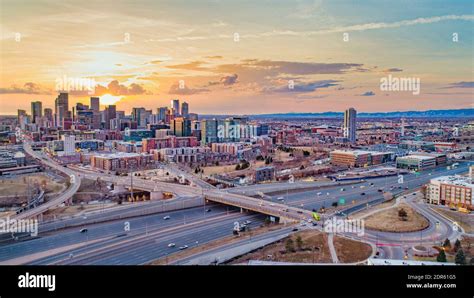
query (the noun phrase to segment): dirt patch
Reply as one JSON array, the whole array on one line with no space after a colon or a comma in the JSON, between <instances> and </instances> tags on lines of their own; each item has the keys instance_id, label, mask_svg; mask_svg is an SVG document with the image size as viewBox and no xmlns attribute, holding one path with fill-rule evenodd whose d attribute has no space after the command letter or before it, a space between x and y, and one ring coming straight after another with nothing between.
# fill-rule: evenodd
<instances>
[{"instance_id":1,"label":"dirt patch","mask_svg":"<svg viewBox=\"0 0 474 298\"><path fill-rule=\"evenodd\" d=\"M392 232L410 232L423 230L429 226L429 221L422 215L417 212L412 208L408 205L403 203L395 207L387 210L381 211L369 216L365 220L365 227L369 229L381 231ZM405 221L399 215L399 210L401 209L405 210L406 214Z\"/></svg>"},{"instance_id":2,"label":"dirt patch","mask_svg":"<svg viewBox=\"0 0 474 298\"><path fill-rule=\"evenodd\" d=\"M307 231L301 231L274 243L268 245L255 251L232 260L229 264L236 264L245 263L251 260L260 260L285 262L308 263L331 263L332 261L329 249L327 245L327 235L318 231L312 230ZM290 238L293 243L294 251L287 251L287 243ZM298 236L301 237L302 243L301 247L298 247L297 242Z\"/></svg>"},{"instance_id":3,"label":"dirt patch","mask_svg":"<svg viewBox=\"0 0 474 298\"><path fill-rule=\"evenodd\" d=\"M370 257L372 253L372 248L369 244L349 239L342 237L337 237L337 235L334 239L334 244L339 261L343 263L351 263L363 261Z\"/></svg>"}]
</instances>

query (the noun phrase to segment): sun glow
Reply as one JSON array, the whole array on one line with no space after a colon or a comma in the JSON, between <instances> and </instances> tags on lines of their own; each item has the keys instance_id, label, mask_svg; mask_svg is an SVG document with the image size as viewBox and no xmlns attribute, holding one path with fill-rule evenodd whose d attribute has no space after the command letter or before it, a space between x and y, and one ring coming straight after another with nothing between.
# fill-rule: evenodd
<instances>
[{"instance_id":1,"label":"sun glow","mask_svg":"<svg viewBox=\"0 0 474 298\"><path fill-rule=\"evenodd\" d=\"M114 96L109 94L105 94L101 96L100 97L100 104L103 105L113 105L120 101L124 96Z\"/></svg>"}]
</instances>

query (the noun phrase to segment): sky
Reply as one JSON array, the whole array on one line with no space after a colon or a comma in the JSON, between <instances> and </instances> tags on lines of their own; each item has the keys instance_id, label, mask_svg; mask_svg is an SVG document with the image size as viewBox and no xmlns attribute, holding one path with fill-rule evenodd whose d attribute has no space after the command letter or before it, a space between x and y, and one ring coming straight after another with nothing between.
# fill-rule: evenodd
<instances>
[{"instance_id":1,"label":"sky","mask_svg":"<svg viewBox=\"0 0 474 298\"><path fill-rule=\"evenodd\" d=\"M89 85L70 85L70 106L77 102L88 103L90 95L100 96L102 105L112 104L129 113L132 107L143 107L154 110L161 106L169 106L170 100L176 98L189 103L191 112L206 114L249 114L340 111L353 107L362 112L379 112L417 110L474 108L474 1L368 1L269 1L180 0L168 1L119 0L107 1L0 0L0 114L16 114L18 108L30 111L31 101L43 101L43 107L52 108L58 92L65 89L58 83L71 80L85 82ZM414 83L397 90L395 80L403 80ZM390 79L392 89L381 88L381 81Z\"/></svg>"}]
</instances>

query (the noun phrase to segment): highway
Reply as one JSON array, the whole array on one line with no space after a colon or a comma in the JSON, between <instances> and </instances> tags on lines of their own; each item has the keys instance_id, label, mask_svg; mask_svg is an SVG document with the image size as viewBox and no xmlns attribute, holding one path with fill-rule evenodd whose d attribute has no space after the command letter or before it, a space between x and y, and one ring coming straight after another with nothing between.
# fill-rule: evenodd
<instances>
[{"instance_id":1,"label":"highway","mask_svg":"<svg viewBox=\"0 0 474 298\"><path fill-rule=\"evenodd\" d=\"M125 220L119 220L93 225L85 225L80 227L56 231L28 241L23 241L0 246L0 264L8 264L12 263L21 264L47 264L79 262L79 255L83 260L82 264L88 264L86 260L90 261L94 259L94 264L124 263L137 264L138 259L146 258L145 262L149 262L160 257L176 252L179 246L200 244L226 236L232 235L233 223L237 221L252 220L252 225L256 226L263 222L264 216L258 214L240 213L234 208L229 209L225 206L219 206L215 205L207 208L210 212L200 207L147 216L138 217ZM66 249L56 253L51 253L52 249L57 249L62 247ZM167 247L170 242L177 243L175 248ZM125 222L129 223L130 231L125 231ZM164 248L163 251L156 252L154 246ZM143 245L150 245L150 238L156 243L147 248ZM88 232L80 233L81 228L87 228ZM67 249L74 245L81 245L73 249ZM69 261L71 252L75 257ZM114 245L113 250L108 246ZM171 217L165 220L164 216ZM97 261L97 255L101 256ZM102 251L107 247L106 252Z\"/></svg>"},{"instance_id":2,"label":"highway","mask_svg":"<svg viewBox=\"0 0 474 298\"><path fill-rule=\"evenodd\" d=\"M79 188L81 184L81 178L74 172L58 164L45 155L42 155L37 152L33 151L29 143L24 141L23 146L26 153L37 159L42 163L54 169L64 173L70 177L72 177L70 183L71 181L69 188L64 192L55 198L44 203L36 207L23 212L19 214L14 216L15 219L21 219L34 217L41 214L51 208L59 205L63 203L72 197L76 193Z\"/></svg>"}]
</instances>

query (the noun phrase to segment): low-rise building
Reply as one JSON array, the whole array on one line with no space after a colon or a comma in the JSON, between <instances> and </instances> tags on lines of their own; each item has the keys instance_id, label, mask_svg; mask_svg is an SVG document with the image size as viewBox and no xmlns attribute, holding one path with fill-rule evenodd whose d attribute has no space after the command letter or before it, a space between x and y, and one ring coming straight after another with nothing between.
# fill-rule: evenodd
<instances>
[{"instance_id":1,"label":"low-rise building","mask_svg":"<svg viewBox=\"0 0 474 298\"><path fill-rule=\"evenodd\" d=\"M430 182L427 187L426 196L427 202L433 204L450 206L451 207L465 208L469 210L473 210L473 205L472 205L474 190L474 185L472 180L470 177L456 176L442 176L430 180Z\"/></svg>"},{"instance_id":2,"label":"low-rise building","mask_svg":"<svg viewBox=\"0 0 474 298\"><path fill-rule=\"evenodd\" d=\"M331 164L339 166L359 167L382 164L391 161L393 153L391 152L378 152L374 151L352 150L335 150L330 153Z\"/></svg>"},{"instance_id":3,"label":"low-rise building","mask_svg":"<svg viewBox=\"0 0 474 298\"><path fill-rule=\"evenodd\" d=\"M436 157L432 156L420 155L407 155L409 156L399 157L396 160L396 164L397 168L399 168L419 171L428 169L433 168L436 166Z\"/></svg>"},{"instance_id":4,"label":"low-rise building","mask_svg":"<svg viewBox=\"0 0 474 298\"><path fill-rule=\"evenodd\" d=\"M96 169L108 171L122 171L135 170L139 169L144 168L152 162L151 155L147 154L130 153L122 152L116 153L106 153L96 154L90 157L91 166Z\"/></svg>"},{"instance_id":5,"label":"low-rise building","mask_svg":"<svg viewBox=\"0 0 474 298\"><path fill-rule=\"evenodd\" d=\"M271 166L266 166L268 167L260 167L256 169L254 175L254 179L256 183L267 181L271 181L274 180L275 176L275 168Z\"/></svg>"}]
</instances>

